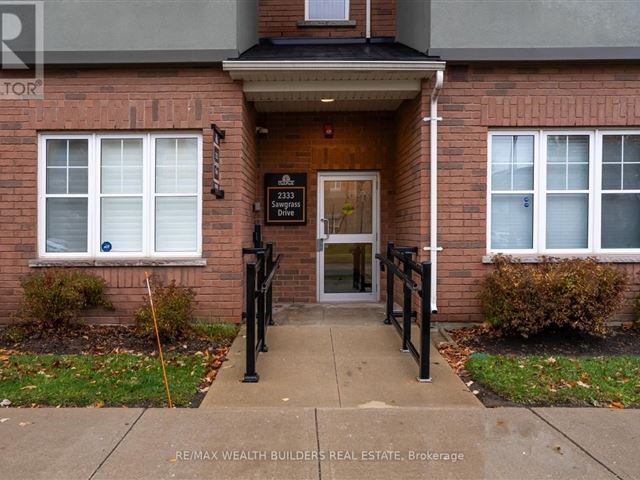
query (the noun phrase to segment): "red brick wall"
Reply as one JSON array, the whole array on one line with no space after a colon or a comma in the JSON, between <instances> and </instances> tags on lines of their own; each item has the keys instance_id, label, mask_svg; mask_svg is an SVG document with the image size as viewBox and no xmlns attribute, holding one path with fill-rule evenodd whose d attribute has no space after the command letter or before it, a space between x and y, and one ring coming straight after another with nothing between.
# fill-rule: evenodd
<instances>
[{"instance_id":1,"label":"red brick wall","mask_svg":"<svg viewBox=\"0 0 640 480\"><path fill-rule=\"evenodd\" d=\"M439 256L439 319L449 321L482 321L477 297L479 282L490 268L482 263L482 256L486 254L487 132L492 127L640 127L640 67L636 65L586 64L563 65L559 64L531 65L474 65L470 67L449 67L440 101L439 113L443 118L439 130L439 241L444 250ZM636 284L629 293L637 292L640 264L617 265L629 271ZM622 318L629 319L630 307Z\"/></svg>"},{"instance_id":2,"label":"red brick wall","mask_svg":"<svg viewBox=\"0 0 640 480\"><path fill-rule=\"evenodd\" d=\"M380 170L381 239L380 245L384 245L392 236L394 223L392 218L394 189L394 140L393 113L365 113L281 114L260 114L258 124L269 129L269 133L258 140L259 177L260 198L262 202L264 173L293 172L304 172L308 173L307 226L264 226L264 241L274 242L276 251L285 255L274 289L278 302L316 302L316 254L317 170ZM324 139L323 124L328 121L333 123L335 133L332 139ZM264 216L263 211L258 217L262 223Z\"/></svg>"},{"instance_id":3,"label":"red brick wall","mask_svg":"<svg viewBox=\"0 0 640 480\"><path fill-rule=\"evenodd\" d=\"M366 37L366 0L350 0L349 20L354 20L357 25L345 27L299 27L298 22L305 20L305 0L259 0L259 38L282 37ZM371 31L372 37L395 37L395 0L371 0Z\"/></svg>"},{"instance_id":4,"label":"red brick wall","mask_svg":"<svg viewBox=\"0 0 640 480\"><path fill-rule=\"evenodd\" d=\"M110 69L46 70L45 75L45 99L37 101L1 101L0 116L0 288L0 322L6 322L17 307L21 296L20 278L31 271L28 261L37 258L37 141L39 131L62 131L69 130L110 131L191 129L202 132L204 148L203 211L203 257L209 262L206 267L158 267L151 270L158 275L198 289L198 315L207 319L221 319L239 321L241 313L242 287L241 246L250 244L251 204L255 196L255 145L251 111L244 104L241 87L220 70L212 68ZM104 267L88 269L107 279L110 294L117 309L114 316L99 316L98 321L130 321L132 310L141 304L144 268ZM211 183L212 122L226 130L226 138L221 145L222 181L227 198L217 201L209 192Z\"/></svg>"}]
</instances>

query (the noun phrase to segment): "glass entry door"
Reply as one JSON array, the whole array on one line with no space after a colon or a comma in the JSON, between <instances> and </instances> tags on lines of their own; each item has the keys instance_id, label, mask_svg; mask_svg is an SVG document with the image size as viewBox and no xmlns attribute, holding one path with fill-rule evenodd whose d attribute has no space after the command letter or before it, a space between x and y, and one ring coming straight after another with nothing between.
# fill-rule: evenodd
<instances>
[{"instance_id":1,"label":"glass entry door","mask_svg":"<svg viewBox=\"0 0 640 480\"><path fill-rule=\"evenodd\" d=\"M318 301L378 301L378 269L374 254L379 250L377 245L379 214L378 189L378 173L327 172L318 174L318 217L317 221L318 281Z\"/></svg>"}]
</instances>

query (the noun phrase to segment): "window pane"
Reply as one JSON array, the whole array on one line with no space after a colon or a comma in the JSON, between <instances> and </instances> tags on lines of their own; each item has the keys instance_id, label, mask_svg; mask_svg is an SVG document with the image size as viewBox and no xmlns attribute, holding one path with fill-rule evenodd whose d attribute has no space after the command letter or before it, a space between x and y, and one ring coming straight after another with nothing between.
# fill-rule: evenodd
<instances>
[{"instance_id":1,"label":"window pane","mask_svg":"<svg viewBox=\"0 0 640 480\"><path fill-rule=\"evenodd\" d=\"M602 189L607 190L617 190L621 189L621 168L622 168L620 164L603 164L603 168Z\"/></svg>"},{"instance_id":2,"label":"window pane","mask_svg":"<svg viewBox=\"0 0 640 480\"><path fill-rule=\"evenodd\" d=\"M568 164L568 190L589 190L589 164Z\"/></svg>"},{"instance_id":3,"label":"window pane","mask_svg":"<svg viewBox=\"0 0 640 480\"><path fill-rule=\"evenodd\" d=\"M308 17L312 20L345 20L345 0L308 0Z\"/></svg>"},{"instance_id":4,"label":"window pane","mask_svg":"<svg viewBox=\"0 0 640 480\"><path fill-rule=\"evenodd\" d=\"M155 218L156 222L155 231L155 250L158 252L193 252L197 251L197 199L194 197L157 197L156 201Z\"/></svg>"},{"instance_id":5,"label":"window pane","mask_svg":"<svg viewBox=\"0 0 640 480\"><path fill-rule=\"evenodd\" d=\"M602 226L601 241L603 248L640 248L640 194L602 194L602 215L601 222Z\"/></svg>"},{"instance_id":6,"label":"window pane","mask_svg":"<svg viewBox=\"0 0 640 480\"><path fill-rule=\"evenodd\" d=\"M492 195L491 218L491 249L529 249L533 248L533 195Z\"/></svg>"},{"instance_id":7,"label":"window pane","mask_svg":"<svg viewBox=\"0 0 640 480\"><path fill-rule=\"evenodd\" d=\"M552 190L565 190L566 186L566 171L567 169L565 164L549 164L547 167L547 189Z\"/></svg>"},{"instance_id":8,"label":"window pane","mask_svg":"<svg viewBox=\"0 0 640 480\"><path fill-rule=\"evenodd\" d=\"M492 163L512 163L512 136L500 135L493 135L492 138Z\"/></svg>"},{"instance_id":9,"label":"window pane","mask_svg":"<svg viewBox=\"0 0 640 480\"><path fill-rule=\"evenodd\" d=\"M491 168L492 168L491 186L492 190L511 190L511 164L493 164Z\"/></svg>"},{"instance_id":10,"label":"window pane","mask_svg":"<svg viewBox=\"0 0 640 480\"><path fill-rule=\"evenodd\" d=\"M46 252L87 252L87 209L87 198L48 198L46 201Z\"/></svg>"},{"instance_id":11,"label":"window pane","mask_svg":"<svg viewBox=\"0 0 640 480\"><path fill-rule=\"evenodd\" d=\"M198 142L196 138L182 138L178 139L156 139L156 179L155 181L157 193L197 193L198 185Z\"/></svg>"},{"instance_id":12,"label":"window pane","mask_svg":"<svg viewBox=\"0 0 640 480\"><path fill-rule=\"evenodd\" d=\"M589 136L581 135L572 135L568 137L568 147L567 158L568 162L584 162L589 163Z\"/></svg>"},{"instance_id":13,"label":"window pane","mask_svg":"<svg viewBox=\"0 0 640 480\"><path fill-rule=\"evenodd\" d=\"M622 158L622 136L616 135L606 135L602 137L602 148L603 162L621 162Z\"/></svg>"},{"instance_id":14,"label":"window pane","mask_svg":"<svg viewBox=\"0 0 640 480\"><path fill-rule=\"evenodd\" d=\"M566 163L567 136L551 135L547 137L547 163Z\"/></svg>"},{"instance_id":15,"label":"window pane","mask_svg":"<svg viewBox=\"0 0 640 480\"><path fill-rule=\"evenodd\" d=\"M534 158L534 136L529 136L518 135L513 137L514 157L514 163L522 163L533 164Z\"/></svg>"},{"instance_id":16,"label":"window pane","mask_svg":"<svg viewBox=\"0 0 640 480\"><path fill-rule=\"evenodd\" d=\"M492 181L492 190L502 190L506 191L513 190L529 190L533 189L533 169L534 147L533 136L527 135L518 135L514 136L504 135L496 135L492 137L492 163L491 167Z\"/></svg>"},{"instance_id":17,"label":"window pane","mask_svg":"<svg viewBox=\"0 0 640 480\"><path fill-rule=\"evenodd\" d=\"M143 139L101 139L101 191L106 194L129 193L142 193Z\"/></svg>"},{"instance_id":18,"label":"window pane","mask_svg":"<svg viewBox=\"0 0 640 480\"><path fill-rule=\"evenodd\" d=\"M88 140L84 139L77 139L75 140L69 140L69 166L88 166Z\"/></svg>"},{"instance_id":19,"label":"window pane","mask_svg":"<svg viewBox=\"0 0 640 480\"><path fill-rule=\"evenodd\" d=\"M640 162L640 135L624 135L624 162Z\"/></svg>"},{"instance_id":20,"label":"window pane","mask_svg":"<svg viewBox=\"0 0 640 480\"><path fill-rule=\"evenodd\" d=\"M640 189L640 163L635 164L624 164L623 168L624 174L623 183L624 181L623 189L630 190ZM626 159L626 153L625 156Z\"/></svg>"},{"instance_id":21,"label":"window pane","mask_svg":"<svg viewBox=\"0 0 640 480\"><path fill-rule=\"evenodd\" d=\"M58 167L46 168L46 194L67 194L67 169Z\"/></svg>"},{"instance_id":22,"label":"window pane","mask_svg":"<svg viewBox=\"0 0 640 480\"><path fill-rule=\"evenodd\" d=\"M533 165L519 165L514 165L513 178L513 190L533 190Z\"/></svg>"},{"instance_id":23,"label":"window pane","mask_svg":"<svg viewBox=\"0 0 640 480\"><path fill-rule=\"evenodd\" d=\"M546 248L551 249L582 248L588 248L588 194L548 194L547 199L546 226Z\"/></svg>"},{"instance_id":24,"label":"window pane","mask_svg":"<svg viewBox=\"0 0 640 480\"><path fill-rule=\"evenodd\" d=\"M74 194L84 194L88 193L88 168L69 168L69 192L67 193Z\"/></svg>"},{"instance_id":25,"label":"window pane","mask_svg":"<svg viewBox=\"0 0 640 480\"><path fill-rule=\"evenodd\" d=\"M67 140L55 140L51 139L46 141L46 162L47 166L67 166Z\"/></svg>"},{"instance_id":26,"label":"window pane","mask_svg":"<svg viewBox=\"0 0 640 480\"><path fill-rule=\"evenodd\" d=\"M100 244L106 241L111 243L112 247L111 252L137 252L142 251L142 198L136 197L107 197L101 199L101 237Z\"/></svg>"}]
</instances>

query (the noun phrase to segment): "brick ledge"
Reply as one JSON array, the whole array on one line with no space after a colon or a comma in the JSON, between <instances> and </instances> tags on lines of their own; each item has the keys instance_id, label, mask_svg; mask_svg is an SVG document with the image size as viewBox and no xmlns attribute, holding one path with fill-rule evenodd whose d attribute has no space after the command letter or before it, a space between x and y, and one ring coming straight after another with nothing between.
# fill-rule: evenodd
<instances>
[{"instance_id":1,"label":"brick ledge","mask_svg":"<svg viewBox=\"0 0 640 480\"><path fill-rule=\"evenodd\" d=\"M101 259L91 260L59 259L44 259L30 260L28 264L31 268L52 267L201 267L207 265L207 260L200 258L195 259L193 258L175 259L117 259L105 260Z\"/></svg>"},{"instance_id":2,"label":"brick ledge","mask_svg":"<svg viewBox=\"0 0 640 480\"><path fill-rule=\"evenodd\" d=\"M588 258L593 258L602 263L640 263L640 254L558 254L550 254L544 256L563 259ZM510 256L523 263L540 263L543 255L531 255L515 254ZM482 257L482 264L492 264L492 255L486 255Z\"/></svg>"},{"instance_id":3,"label":"brick ledge","mask_svg":"<svg viewBox=\"0 0 640 480\"><path fill-rule=\"evenodd\" d=\"M298 21L297 24L298 27L356 27L356 20L305 20L303 21Z\"/></svg>"}]
</instances>

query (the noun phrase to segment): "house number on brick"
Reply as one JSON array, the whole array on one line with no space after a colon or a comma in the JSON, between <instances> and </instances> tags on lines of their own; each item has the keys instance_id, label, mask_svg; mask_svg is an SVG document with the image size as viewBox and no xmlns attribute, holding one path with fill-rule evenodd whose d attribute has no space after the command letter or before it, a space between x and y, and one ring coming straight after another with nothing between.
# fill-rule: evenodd
<instances>
[{"instance_id":1,"label":"house number on brick","mask_svg":"<svg viewBox=\"0 0 640 480\"><path fill-rule=\"evenodd\" d=\"M301 225L306 224L306 197L307 177L306 173L279 173L275 174L269 173L265 175L266 209L266 224Z\"/></svg>"}]
</instances>

